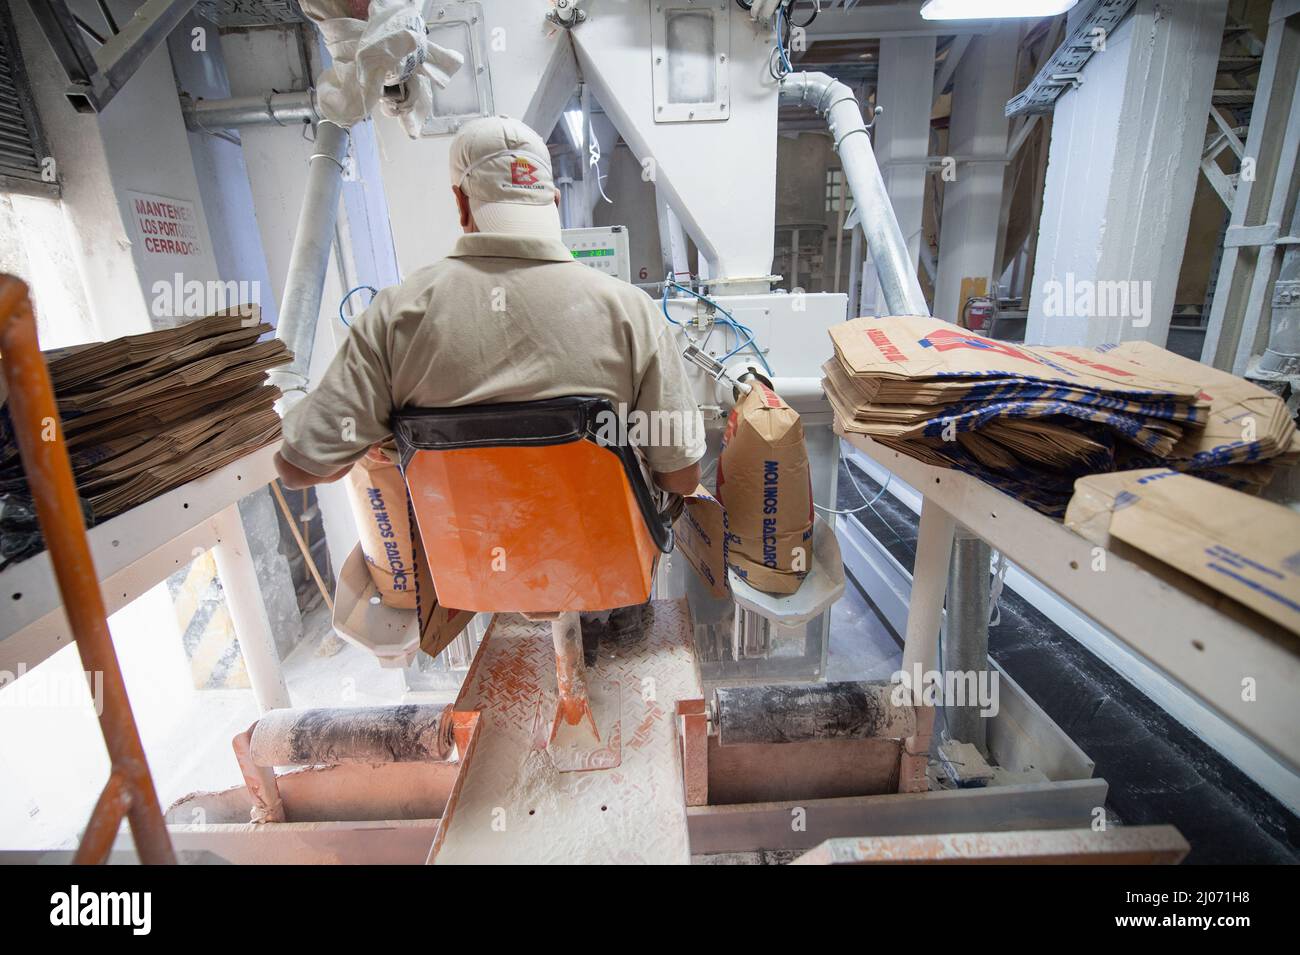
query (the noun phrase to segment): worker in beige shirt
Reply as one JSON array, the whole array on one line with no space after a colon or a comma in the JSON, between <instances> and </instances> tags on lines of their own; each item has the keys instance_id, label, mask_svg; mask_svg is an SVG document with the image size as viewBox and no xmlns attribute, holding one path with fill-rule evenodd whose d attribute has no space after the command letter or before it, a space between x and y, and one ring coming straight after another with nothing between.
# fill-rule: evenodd
<instances>
[{"instance_id":1,"label":"worker in beige shirt","mask_svg":"<svg viewBox=\"0 0 1300 955\"><path fill-rule=\"evenodd\" d=\"M571 395L606 397L632 417L659 414L657 427L629 425L628 435L647 434L656 440L640 448L660 488L682 495L696 490L705 445L703 424L668 323L646 292L576 262L562 241L548 148L534 131L512 118L490 117L467 123L452 141L450 160L452 186L464 232L449 257L415 272L400 285L382 290L355 323L317 387L285 416L276 467L286 487L300 488L341 478L367 450L391 437L390 414L404 407L441 407L527 401Z\"/></svg>"}]
</instances>

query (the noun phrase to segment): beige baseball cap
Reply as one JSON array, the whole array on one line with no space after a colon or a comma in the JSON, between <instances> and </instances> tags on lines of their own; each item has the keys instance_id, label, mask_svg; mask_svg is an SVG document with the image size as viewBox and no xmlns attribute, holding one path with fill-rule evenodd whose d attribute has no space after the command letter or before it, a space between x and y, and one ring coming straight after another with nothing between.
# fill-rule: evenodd
<instances>
[{"instance_id":1,"label":"beige baseball cap","mask_svg":"<svg viewBox=\"0 0 1300 955\"><path fill-rule=\"evenodd\" d=\"M480 231L559 237L561 225L555 198L557 193L552 176L550 153L542 137L524 123L505 115L472 120L460 128L450 146L450 171L452 184L461 188L468 195L471 212Z\"/></svg>"}]
</instances>

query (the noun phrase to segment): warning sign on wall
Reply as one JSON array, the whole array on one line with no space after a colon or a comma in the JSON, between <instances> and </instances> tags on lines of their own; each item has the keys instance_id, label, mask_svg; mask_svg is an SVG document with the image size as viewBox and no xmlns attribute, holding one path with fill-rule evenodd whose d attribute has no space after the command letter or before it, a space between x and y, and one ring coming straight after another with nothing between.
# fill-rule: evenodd
<instances>
[{"instance_id":1,"label":"warning sign on wall","mask_svg":"<svg viewBox=\"0 0 1300 955\"><path fill-rule=\"evenodd\" d=\"M147 256L183 260L201 255L202 251L198 238L199 227L195 203L184 200L133 192L127 192L131 218L142 251Z\"/></svg>"}]
</instances>

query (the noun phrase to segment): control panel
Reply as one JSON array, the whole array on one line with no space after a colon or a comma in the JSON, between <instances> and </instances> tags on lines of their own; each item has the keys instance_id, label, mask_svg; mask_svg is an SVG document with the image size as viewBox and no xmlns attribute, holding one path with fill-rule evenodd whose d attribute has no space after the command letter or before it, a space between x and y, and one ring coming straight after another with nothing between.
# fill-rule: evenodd
<instances>
[{"instance_id":1,"label":"control panel","mask_svg":"<svg viewBox=\"0 0 1300 955\"><path fill-rule=\"evenodd\" d=\"M609 226L605 227L562 229L562 238L576 261L627 282L631 281L631 272L627 229L623 226Z\"/></svg>"}]
</instances>

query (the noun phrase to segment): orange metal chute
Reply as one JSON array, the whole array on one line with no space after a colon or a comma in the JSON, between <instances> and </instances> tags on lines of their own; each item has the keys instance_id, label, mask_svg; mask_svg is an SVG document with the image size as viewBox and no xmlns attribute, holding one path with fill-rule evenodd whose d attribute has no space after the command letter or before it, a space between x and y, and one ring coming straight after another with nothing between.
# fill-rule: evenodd
<instances>
[{"instance_id":1,"label":"orange metal chute","mask_svg":"<svg viewBox=\"0 0 1300 955\"><path fill-rule=\"evenodd\" d=\"M621 461L612 451L586 439L557 444L471 447L414 451L404 470L440 604L466 610L538 613L605 610L642 603L649 597L658 548L647 529Z\"/></svg>"}]
</instances>

